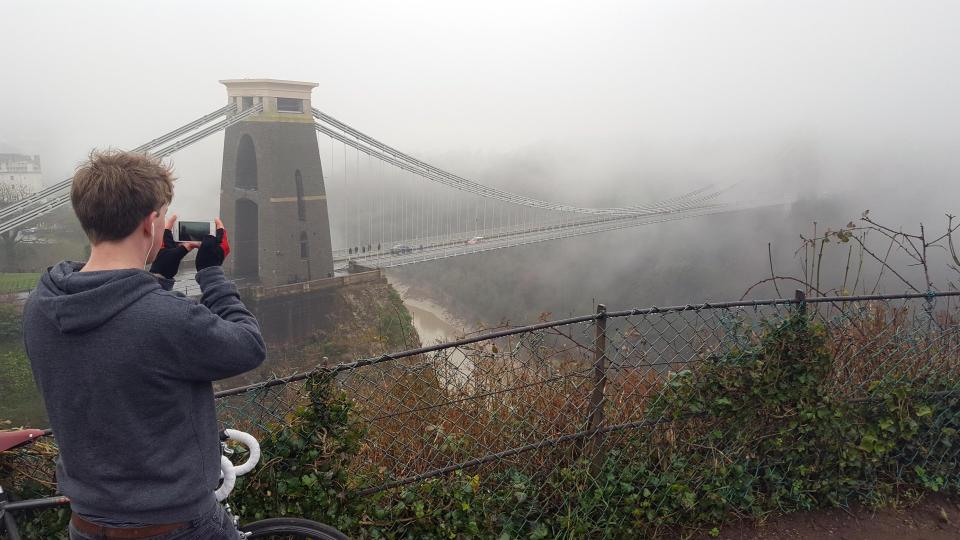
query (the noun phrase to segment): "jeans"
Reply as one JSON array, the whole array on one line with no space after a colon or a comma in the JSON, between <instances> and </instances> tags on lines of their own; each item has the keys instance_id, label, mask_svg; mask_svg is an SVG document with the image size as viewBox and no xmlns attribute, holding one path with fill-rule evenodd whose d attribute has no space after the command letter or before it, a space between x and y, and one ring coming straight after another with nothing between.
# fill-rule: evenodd
<instances>
[{"instance_id":1,"label":"jeans","mask_svg":"<svg viewBox=\"0 0 960 540\"><path fill-rule=\"evenodd\" d=\"M222 505L217 504L215 510L205 515L191 521L189 526L178 530L146 538L143 540L236 540L240 538L239 532L234 524L232 516L226 512ZM76 530L71 522L69 529L69 540L104 540L108 537L100 535L89 536Z\"/></svg>"}]
</instances>

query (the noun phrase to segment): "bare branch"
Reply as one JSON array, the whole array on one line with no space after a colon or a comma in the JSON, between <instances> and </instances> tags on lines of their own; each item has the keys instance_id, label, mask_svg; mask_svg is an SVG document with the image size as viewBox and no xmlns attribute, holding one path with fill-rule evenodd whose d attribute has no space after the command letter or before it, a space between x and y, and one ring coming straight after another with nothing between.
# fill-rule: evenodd
<instances>
[{"instance_id":1,"label":"bare branch","mask_svg":"<svg viewBox=\"0 0 960 540\"><path fill-rule=\"evenodd\" d=\"M896 242L892 241L883 259L882 259L863 244L861 242L861 245L866 253L868 254L881 264L881 271L872 292L875 292L879 286L884 270L889 270L911 289L918 293L922 292L914 286L894 269L892 267L888 262L889 256L895 243ZM854 240L861 241L855 237L854 237Z\"/></svg>"},{"instance_id":2,"label":"bare branch","mask_svg":"<svg viewBox=\"0 0 960 540\"><path fill-rule=\"evenodd\" d=\"M951 237L953 232L960 228L960 223L955 227L952 226L953 215L947 214L948 221L948 225L947 230L944 234L932 241L927 245L932 245L936 244L944 239L947 239Z\"/></svg>"},{"instance_id":3,"label":"bare branch","mask_svg":"<svg viewBox=\"0 0 960 540\"><path fill-rule=\"evenodd\" d=\"M861 220L870 224L878 229L886 231L894 235L901 235L918 239L921 237L914 235L910 235L901 231L897 231L888 227L882 225L874 221L865 213L861 218Z\"/></svg>"},{"instance_id":4,"label":"bare branch","mask_svg":"<svg viewBox=\"0 0 960 540\"><path fill-rule=\"evenodd\" d=\"M850 267L850 263L852 255L853 245L850 245L848 249L848 255L846 261L843 282L841 287L841 291L846 291L846 289L849 273Z\"/></svg>"},{"instance_id":5,"label":"bare branch","mask_svg":"<svg viewBox=\"0 0 960 540\"><path fill-rule=\"evenodd\" d=\"M750 286L741 297L740 300L745 299L748 294L756 287L765 283L778 280L790 281L798 283L805 286L810 290L817 293L820 296L826 296L823 292L815 288L809 283L803 280L794 277L786 276L773 276L773 277L762 280Z\"/></svg>"},{"instance_id":6,"label":"bare branch","mask_svg":"<svg viewBox=\"0 0 960 540\"><path fill-rule=\"evenodd\" d=\"M775 278L775 273L774 268L772 256L771 244L772 243L768 242L768 256L769 264L770 268L771 278ZM782 297L782 294L779 289L776 280L774 279L773 284L774 282L774 287L778 297Z\"/></svg>"}]
</instances>

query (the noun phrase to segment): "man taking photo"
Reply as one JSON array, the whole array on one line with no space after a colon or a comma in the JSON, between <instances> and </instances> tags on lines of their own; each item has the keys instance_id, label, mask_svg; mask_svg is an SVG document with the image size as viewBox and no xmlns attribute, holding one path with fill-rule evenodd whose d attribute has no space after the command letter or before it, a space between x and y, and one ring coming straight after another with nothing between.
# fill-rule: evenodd
<instances>
[{"instance_id":1,"label":"man taking photo","mask_svg":"<svg viewBox=\"0 0 960 540\"><path fill-rule=\"evenodd\" d=\"M243 305L234 284L226 280L221 266L229 251L227 234L218 218L216 236L207 235L201 243L175 243L171 232L176 216L165 218L174 190L172 171L153 156L128 151L93 152L74 174L70 201L92 247L87 263L61 262L44 273L24 308L24 341L36 381L40 388L59 449L57 480L60 491L71 499L70 538L83 540L107 538L238 539L237 528L213 495L219 481L220 444L211 382L249 371L264 362L265 347L256 318ZM182 258L197 247L196 278L203 293L199 303L171 291Z\"/></svg>"}]
</instances>

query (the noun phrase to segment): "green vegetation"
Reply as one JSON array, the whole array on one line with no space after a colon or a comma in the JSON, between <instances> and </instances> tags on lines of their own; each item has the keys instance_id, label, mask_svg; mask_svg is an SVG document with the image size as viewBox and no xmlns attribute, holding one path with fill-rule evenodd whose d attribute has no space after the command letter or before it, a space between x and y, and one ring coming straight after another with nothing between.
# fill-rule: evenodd
<instances>
[{"instance_id":1,"label":"green vegetation","mask_svg":"<svg viewBox=\"0 0 960 540\"><path fill-rule=\"evenodd\" d=\"M29 362L22 343L21 317L18 306L0 303L0 379L0 421L9 422L15 425L28 425L32 427L45 427L47 423L46 416L40 395L33 378Z\"/></svg>"},{"instance_id":2,"label":"green vegetation","mask_svg":"<svg viewBox=\"0 0 960 540\"><path fill-rule=\"evenodd\" d=\"M699 534L732 519L854 503L881 504L907 493L960 490L960 465L952 458L960 424L960 398L950 393L954 384L932 378L920 381L891 378L870 383L866 400L842 401L831 388L833 360L827 349L825 328L799 315L771 325L757 346L708 359L694 369L674 374L658 394L646 416L664 421L630 432L623 443L609 450L600 464L570 459L551 470L533 474L509 468L480 473L461 471L365 498L352 495L365 485L362 468L347 469L365 437L350 413L353 404L328 381L318 377L309 383L309 400L263 441L265 470L241 481L234 500L239 510L252 517L283 514L306 516L331 523L357 538L626 538Z\"/></svg>"},{"instance_id":3,"label":"green vegetation","mask_svg":"<svg viewBox=\"0 0 960 540\"><path fill-rule=\"evenodd\" d=\"M386 303L380 305L378 312L377 340L383 344L387 350L399 350L419 346L417 334L413 324L412 317L404 305L402 299L393 287L388 287Z\"/></svg>"},{"instance_id":4,"label":"green vegetation","mask_svg":"<svg viewBox=\"0 0 960 540\"><path fill-rule=\"evenodd\" d=\"M357 525L353 509L354 503L347 497L348 485L348 468L351 459L359 450L364 432L350 418L352 404L344 394L336 392L329 379L319 376L308 380L305 387L307 402L291 415L289 424L275 430L260 440L262 454L270 456L256 474L238 478L237 488L231 498L235 507L249 520L286 515L313 515L319 520Z\"/></svg>"},{"instance_id":5,"label":"green vegetation","mask_svg":"<svg viewBox=\"0 0 960 540\"><path fill-rule=\"evenodd\" d=\"M0 304L0 430L22 427L46 427L48 423L41 397L34 381L29 362L22 343L22 324L19 306L11 304ZM19 496L46 496L50 494L50 487L39 481L33 470L23 470L37 466L37 455L18 456L0 453L0 485L8 489L13 483ZM56 538L70 512L54 510L38 514L20 530L24 538ZM42 470L52 464L56 449L50 443L39 443L30 450L44 454L43 463L38 468Z\"/></svg>"},{"instance_id":6,"label":"green vegetation","mask_svg":"<svg viewBox=\"0 0 960 540\"><path fill-rule=\"evenodd\" d=\"M6 294L30 291L35 287L40 276L40 273L0 273L0 294Z\"/></svg>"}]
</instances>

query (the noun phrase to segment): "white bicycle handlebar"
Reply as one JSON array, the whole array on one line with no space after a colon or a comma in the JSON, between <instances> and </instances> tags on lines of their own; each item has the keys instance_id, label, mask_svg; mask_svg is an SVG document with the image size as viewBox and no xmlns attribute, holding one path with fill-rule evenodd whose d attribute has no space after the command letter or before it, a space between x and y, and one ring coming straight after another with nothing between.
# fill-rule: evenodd
<instances>
[{"instance_id":1,"label":"white bicycle handlebar","mask_svg":"<svg viewBox=\"0 0 960 540\"><path fill-rule=\"evenodd\" d=\"M236 477L241 476L249 472L255 467L259 460L260 456L260 448L257 439L247 433L231 429L225 429L224 433L228 439L238 442L247 447L249 454L248 458L242 465L235 465L225 456L221 456L221 469L222 485L214 492L218 501L224 501L235 486Z\"/></svg>"},{"instance_id":2,"label":"white bicycle handlebar","mask_svg":"<svg viewBox=\"0 0 960 540\"><path fill-rule=\"evenodd\" d=\"M228 458L221 454L221 478L222 482L219 488L215 491L215 495L218 502L222 502L230 493L235 486L236 476L235 468Z\"/></svg>"}]
</instances>

